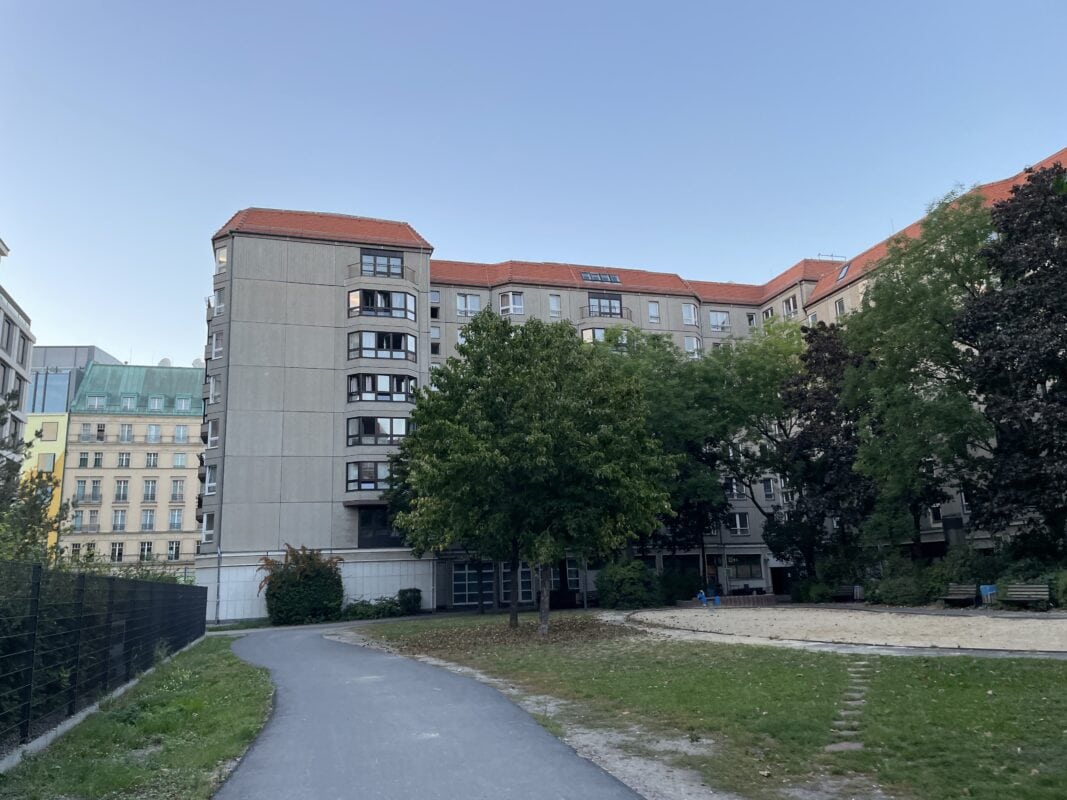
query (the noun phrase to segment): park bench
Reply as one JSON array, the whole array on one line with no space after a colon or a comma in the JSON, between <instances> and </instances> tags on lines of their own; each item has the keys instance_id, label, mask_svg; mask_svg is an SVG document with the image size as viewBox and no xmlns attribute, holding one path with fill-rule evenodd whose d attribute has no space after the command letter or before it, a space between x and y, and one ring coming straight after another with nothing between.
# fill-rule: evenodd
<instances>
[{"instance_id":1,"label":"park bench","mask_svg":"<svg viewBox=\"0 0 1067 800\"><path fill-rule=\"evenodd\" d=\"M858 600L857 593L857 587L853 585L841 585L834 588L831 595L833 602L854 602Z\"/></svg>"},{"instance_id":2,"label":"park bench","mask_svg":"<svg viewBox=\"0 0 1067 800\"><path fill-rule=\"evenodd\" d=\"M1036 605L1043 610L1047 610L1050 604L1050 590L1048 584L1008 584L1002 594L998 589L998 597L1002 602L1015 603L1022 605Z\"/></svg>"},{"instance_id":3,"label":"park bench","mask_svg":"<svg viewBox=\"0 0 1067 800\"><path fill-rule=\"evenodd\" d=\"M978 592L976 584L964 584L950 583L946 592L941 599L947 604L958 603L971 605L975 605Z\"/></svg>"}]
</instances>

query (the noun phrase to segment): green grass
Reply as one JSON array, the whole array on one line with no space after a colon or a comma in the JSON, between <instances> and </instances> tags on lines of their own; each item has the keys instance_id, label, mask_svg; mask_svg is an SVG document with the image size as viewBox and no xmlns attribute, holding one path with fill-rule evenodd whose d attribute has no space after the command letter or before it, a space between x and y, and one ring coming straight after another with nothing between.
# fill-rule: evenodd
<instances>
[{"instance_id":1,"label":"green grass","mask_svg":"<svg viewBox=\"0 0 1067 800\"><path fill-rule=\"evenodd\" d=\"M855 657L753 646L679 642L636 636L580 613L554 616L552 638L546 645L536 641L534 620L526 617L518 634L507 630L506 618L477 616L384 624L364 631L406 652L428 654L474 667L515 682L532 692L580 702L585 724L626 726L636 723L654 733L712 739L718 747L715 756L683 759L686 765L700 770L710 785L755 798L779 797L783 781L799 785L830 775L861 776L902 796L933 800L948 798L1012 798L1016 800L1061 800L1067 796L1067 663L1058 661L886 657L865 659L872 665L871 686L861 722L865 752L827 755L822 748L833 740L829 729L847 682L846 667Z\"/></svg>"},{"instance_id":2,"label":"green grass","mask_svg":"<svg viewBox=\"0 0 1067 800\"><path fill-rule=\"evenodd\" d=\"M42 753L29 757L11 772L0 777L1 800L92 800L96 798L155 798L208 799L215 792L226 763L240 755L259 732L269 712L273 690L266 670L248 665L230 652L231 637L215 637L204 641L156 669L122 697L108 703Z\"/></svg>"}]
</instances>

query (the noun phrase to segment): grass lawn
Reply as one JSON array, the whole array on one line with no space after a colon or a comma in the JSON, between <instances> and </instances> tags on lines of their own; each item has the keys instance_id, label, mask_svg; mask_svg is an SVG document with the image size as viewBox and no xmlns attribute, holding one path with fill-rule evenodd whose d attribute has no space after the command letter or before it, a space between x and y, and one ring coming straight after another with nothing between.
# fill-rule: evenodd
<instances>
[{"instance_id":1,"label":"grass lawn","mask_svg":"<svg viewBox=\"0 0 1067 800\"><path fill-rule=\"evenodd\" d=\"M626 726L636 723L655 734L711 738L719 746L712 757L684 757L683 764L700 770L710 785L754 798L780 797L784 784L804 785L829 774L861 775L899 796L922 799L963 798L1059 800L1067 796L1067 663L1053 661L883 657L866 659L874 667L862 722L864 752L827 755L822 748L833 740L829 730L847 683L846 666L857 657L752 646L670 641L634 635L579 613L555 616L551 642L539 644L534 619L526 616L518 633L508 631L506 616L477 616L382 624L364 630L405 652L428 654L474 667L515 682L532 692L580 702L585 724Z\"/></svg>"},{"instance_id":2,"label":"grass lawn","mask_svg":"<svg viewBox=\"0 0 1067 800\"><path fill-rule=\"evenodd\" d=\"M207 639L163 665L120 698L108 703L42 753L25 759L16 769L0 777L0 797L4 800L92 800L96 798L207 799L215 792L226 763L240 755L257 735L269 712L273 690L267 671L244 663L230 652L231 636Z\"/></svg>"}]
</instances>

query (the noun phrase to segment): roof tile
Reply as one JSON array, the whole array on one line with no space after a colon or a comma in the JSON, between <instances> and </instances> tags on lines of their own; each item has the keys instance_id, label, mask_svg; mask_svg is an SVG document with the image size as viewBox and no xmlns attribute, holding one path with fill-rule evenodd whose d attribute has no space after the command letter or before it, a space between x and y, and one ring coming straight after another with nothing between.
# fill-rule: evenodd
<instances>
[{"instance_id":1,"label":"roof tile","mask_svg":"<svg viewBox=\"0 0 1067 800\"><path fill-rule=\"evenodd\" d=\"M348 215L257 208L249 208L237 212L216 234L213 238L235 233L255 234L325 241L336 241L424 249L433 248L409 223Z\"/></svg>"}]
</instances>

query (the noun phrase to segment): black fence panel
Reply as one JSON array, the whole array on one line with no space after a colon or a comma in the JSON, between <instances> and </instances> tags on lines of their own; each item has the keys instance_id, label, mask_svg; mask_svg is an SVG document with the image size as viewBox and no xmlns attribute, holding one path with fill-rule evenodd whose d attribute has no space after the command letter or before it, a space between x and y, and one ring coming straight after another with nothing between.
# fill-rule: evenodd
<instances>
[{"instance_id":1,"label":"black fence panel","mask_svg":"<svg viewBox=\"0 0 1067 800\"><path fill-rule=\"evenodd\" d=\"M159 656L176 652L205 633L207 592L205 587L51 570L41 565L0 561L0 756L43 733L153 665Z\"/></svg>"}]
</instances>

